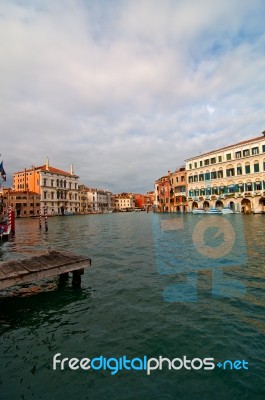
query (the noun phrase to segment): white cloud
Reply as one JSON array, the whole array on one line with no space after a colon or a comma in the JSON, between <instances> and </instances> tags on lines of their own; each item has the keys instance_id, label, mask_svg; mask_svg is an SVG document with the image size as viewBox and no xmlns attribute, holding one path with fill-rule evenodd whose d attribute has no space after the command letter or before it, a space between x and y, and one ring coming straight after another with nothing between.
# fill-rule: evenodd
<instances>
[{"instance_id":1,"label":"white cloud","mask_svg":"<svg viewBox=\"0 0 265 400\"><path fill-rule=\"evenodd\" d=\"M111 1L107 2L67 1L45 2L25 2L1 1L0 24L1 48L0 57L0 111L1 151L8 173L26 167L43 163L47 155L54 166L67 169L72 161L82 182L96 186L104 186L114 190L144 191L152 188L154 179L183 163L184 159L202 151L254 136L264 129L264 91L265 81L264 30L263 26L265 6L263 1L227 0L218 3L206 0L194 1Z\"/></svg>"}]
</instances>

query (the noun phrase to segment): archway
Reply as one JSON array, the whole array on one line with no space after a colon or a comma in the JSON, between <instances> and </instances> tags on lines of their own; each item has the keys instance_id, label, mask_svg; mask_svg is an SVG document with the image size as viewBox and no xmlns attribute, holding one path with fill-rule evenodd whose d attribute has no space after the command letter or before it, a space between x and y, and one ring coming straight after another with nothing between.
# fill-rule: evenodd
<instances>
[{"instance_id":1,"label":"archway","mask_svg":"<svg viewBox=\"0 0 265 400\"><path fill-rule=\"evenodd\" d=\"M230 201L229 206L230 209L234 211L235 211L235 203L232 201Z\"/></svg>"},{"instance_id":2,"label":"archway","mask_svg":"<svg viewBox=\"0 0 265 400\"><path fill-rule=\"evenodd\" d=\"M263 214L265 211L265 197L261 197L259 201L259 206L260 204Z\"/></svg>"},{"instance_id":3,"label":"archway","mask_svg":"<svg viewBox=\"0 0 265 400\"><path fill-rule=\"evenodd\" d=\"M194 201L193 200L192 206L192 210L199 208L198 207L198 203Z\"/></svg>"},{"instance_id":4,"label":"archway","mask_svg":"<svg viewBox=\"0 0 265 400\"><path fill-rule=\"evenodd\" d=\"M250 214L252 210L251 209L251 204L250 200L245 198L241 202L241 212L245 214Z\"/></svg>"},{"instance_id":5,"label":"archway","mask_svg":"<svg viewBox=\"0 0 265 400\"><path fill-rule=\"evenodd\" d=\"M208 201L204 201L203 205L203 209L206 210L210 208L210 205Z\"/></svg>"},{"instance_id":6,"label":"archway","mask_svg":"<svg viewBox=\"0 0 265 400\"><path fill-rule=\"evenodd\" d=\"M224 205L222 201L221 200L217 200L216 203L216 205L215 205L217 209L221 210L222 208L223 210Z\"/></svg>"}]
</instances>

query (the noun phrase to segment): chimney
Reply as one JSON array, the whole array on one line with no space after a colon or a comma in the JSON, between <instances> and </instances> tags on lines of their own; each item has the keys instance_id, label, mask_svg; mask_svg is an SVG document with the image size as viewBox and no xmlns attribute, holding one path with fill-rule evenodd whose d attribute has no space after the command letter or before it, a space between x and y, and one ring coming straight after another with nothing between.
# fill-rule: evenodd
<instances>
[{"instance_id":1,"label":"chimney","mask_svg":"<svg viewBox=\"0 0 265 400\"><path fill-rule=\"evenodd\" d=\"M46 166L45 164L46 170L49 170L49 159L50 158L46 157Z\"/></svg>"},{"instance_id":2,"label":"chimney","mask_svg":"<svg viewBox=\"0 0 265 400\"><path fill-rule=\"evenodd\" d=\"M71 162L70 170L70 174L73 175L74 175L74 172L73 165Z\"/></svg>"},{"instance_id":3,"label":"chimney","mask_svg":"<svg viewBox=\"0 0 265 400\"><path fill-rule=\"evenodd\" d=\"M265 136L265 131L262 132L263 136Z\"/></svg>"}]
</instances>

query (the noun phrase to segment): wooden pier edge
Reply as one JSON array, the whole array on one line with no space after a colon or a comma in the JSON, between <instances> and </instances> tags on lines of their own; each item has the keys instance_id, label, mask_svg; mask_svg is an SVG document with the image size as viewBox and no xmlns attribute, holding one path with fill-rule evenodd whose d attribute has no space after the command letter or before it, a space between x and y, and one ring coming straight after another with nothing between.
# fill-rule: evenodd
<instances>
[{"instance_id":1,"label":"wooden pier edge","mask_svg":"<svg viewBox=\"0 0 265 400\"><path fill-rule=\"evenodd\" d=\"M20 260L5 261L0 263L0 290L6 289L12 286L35 282L41 280L55 276L59 276L67 274L71 271L73 274L73 285L81 283L81 276L84 272L84 268L91 266L91 259L77 254L66 251L54 250L49 250L45 253Z\"/></svg>"}]
</instances>

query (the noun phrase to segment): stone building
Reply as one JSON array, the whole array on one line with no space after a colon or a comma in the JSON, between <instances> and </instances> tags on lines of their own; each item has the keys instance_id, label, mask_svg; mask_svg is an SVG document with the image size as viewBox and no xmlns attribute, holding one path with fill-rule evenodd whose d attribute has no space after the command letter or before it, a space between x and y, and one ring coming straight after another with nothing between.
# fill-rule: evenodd
<instances>
[{"instance_id":1,"label":"stone building","mask_svg":"<svg viewBox=\"0 0 265 400\"><path fill-rule=\"evenodd\" d=\"M63 215L69 213L75 213L79 212L78 176L74 174L73 167L71 164L70 173L56 168L49 165L49 161L47 158L46 163L47 164L37 167L32 166L32 168L17 172L13 174L13 186L14 190L22 192L23 191L31 191L40 194L40 206L43 213L43 206L47 206L48 215Z\"/></svg>"},{"instance_id":2,"label":"stone building","mask_svg":"<svg viewBox=\"0 0 265 400\"><path fill-rule=\"evenodd\" d=\"M229 207L237 212L250 213L259 213L265 211L265 132L263 136L257 137L247 140L193 157L185 161L186 162L188 193L188 205L190 211L195 208L218 208Z\"/></svg>"}]
</instances>

